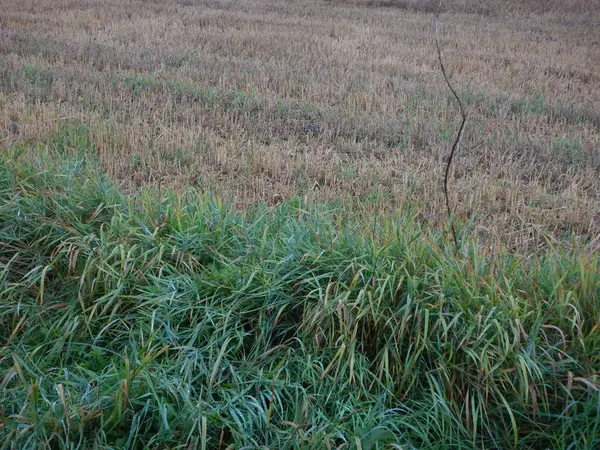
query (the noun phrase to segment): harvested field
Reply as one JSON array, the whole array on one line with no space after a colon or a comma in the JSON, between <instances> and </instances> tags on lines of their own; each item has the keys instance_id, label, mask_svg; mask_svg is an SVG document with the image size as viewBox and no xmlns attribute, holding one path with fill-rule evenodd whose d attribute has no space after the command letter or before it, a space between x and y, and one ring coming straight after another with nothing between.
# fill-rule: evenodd
<instances>
[{"instance_id":1,"label":"harvested field","mask_svg":"<svg viewBox=\"0 0 600 450\"><path fill-rule=\"evenodd\" d=\"M436 59L432 20L435 1L187 1L135 2L79 0L65 1L1 1L0 80L2 88L0 126L6 131L13 120L22 126L22 139L33 144L82 139L97 154L106 170L129 192L148 185L214 192L228 201L241 206L297 197L312 202L340 200L365 216L386 215L397 209L416 207L422 221L442 227L447 222L442 187L444 167L459 120L456 104L444 83ZM513 249L528 251L565 236L595 237L599 231L600 195L600 20L596 1L544 2L484 2L456 0L444 3L440 36L449 73L470 117L453 172L451 191L458 219L472 221L474 230Z\"/></svg>"}]
</instances>

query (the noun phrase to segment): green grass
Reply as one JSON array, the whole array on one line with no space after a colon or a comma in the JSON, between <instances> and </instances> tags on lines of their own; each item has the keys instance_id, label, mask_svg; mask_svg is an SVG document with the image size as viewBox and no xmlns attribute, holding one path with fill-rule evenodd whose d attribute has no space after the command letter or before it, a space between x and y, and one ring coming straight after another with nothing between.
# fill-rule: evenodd
<instances>
[{"instance_id":1,"label":"green grass","mask_svg":"<svg viewBox=\"0 0 600 450\"><path fill-rule=\"evenodd\" d=\"M546 254L528 259L503 252L485 253L475 241L466 242L458 255L440 232L424 229L404 213L384 223L355 223L328 207L308 207L294 200L275 208L259 207L241 214L205 195L148 192L126 199L84 154L68 157L58 148L28 159L17 151L0 156L0 440L2 448L326 448L371 449L449 448L594 449L600 445L600 303L600 256L581 250L548 249ZM67 149L84 139L85 133L75 127L62 138Z\"/></svg>"}]
</instances>

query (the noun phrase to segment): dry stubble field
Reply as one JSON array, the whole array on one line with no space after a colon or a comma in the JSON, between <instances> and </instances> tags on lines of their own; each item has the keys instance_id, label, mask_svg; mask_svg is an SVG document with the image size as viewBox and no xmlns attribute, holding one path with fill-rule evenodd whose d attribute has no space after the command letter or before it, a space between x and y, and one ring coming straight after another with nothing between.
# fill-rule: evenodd
<instances>
[{"instance_id":1,"label":"dry stubble field","mask_svg":"<svg viewBox=\"0 0 600 450\"><path fill-rule=\"evenodd\" d=\"M444 166L459 120L457 105L445 86L438 66L433 30L435 2L410 0L298 1L272 0L231 1L0 0L0 124L6 146L21 142L32 156L38 145L48 145L60 152L93 151L125 191L151 185L183 190L187 186L214 192L238 206L298 197L310 202L340 199L359 214L387 214L397 208L416 207L421 219L438 227L446 221L442 187ZM543 245L547 236L558 240L570 234L593 241L600 231L600 8L596 0L508 2L444 1L440 36L448 71L470 117L450 183L458 217L473 220L475 230L523 252Z\"/></svg>"}]
</instances>

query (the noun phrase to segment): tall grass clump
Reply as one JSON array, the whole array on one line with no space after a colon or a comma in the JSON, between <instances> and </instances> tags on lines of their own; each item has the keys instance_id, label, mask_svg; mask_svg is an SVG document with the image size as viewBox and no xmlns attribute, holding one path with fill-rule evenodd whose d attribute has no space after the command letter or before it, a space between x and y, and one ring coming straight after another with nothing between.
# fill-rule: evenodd
<instances>
[{"instance_id":1,"label":"tall grass clump","mask_svg":"<svg viewBox=\"0 0 600 450\"><path fill-rule=\"evenodd\" d=\"M600 255L583 250L552 250L530 260L501 251L487 252L473 242L458 256L440 234L424 228L402 213L383 224L349 223L324 207L309 207L288 202L276 208L256 208L245 213L234 212L213 198L189 192L183 194L148 192L131 199L123 196L93 163L77 157L52 157L41 150L35 160L11 151L0 158L0 440L3 448L354 448L447 448L592 449L600 447Z\"/></svg>"}]
</instances>

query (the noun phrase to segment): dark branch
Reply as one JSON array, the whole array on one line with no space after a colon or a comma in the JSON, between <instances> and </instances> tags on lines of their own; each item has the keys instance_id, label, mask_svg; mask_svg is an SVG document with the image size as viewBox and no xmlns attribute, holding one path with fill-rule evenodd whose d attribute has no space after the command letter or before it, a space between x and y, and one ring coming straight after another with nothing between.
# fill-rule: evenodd
<instances>
[{"instance_id":1,"label":"dark branch","mask_svg":"<svg viewBox=\"0 0 600 450\"><path fill-rule=\"evenodd\" d=\"M438 23L442 2L440 1L438 8L435 14L434 25L435 23L435 36L438 58L443 76L448 87L457 101L462 119L460 127L450 153L446 166L444 182L444 189L447 211L454 241L457 251L459 248L459 244L453 218L453 213L449 198L448 185L450 170L456 150L459 146L467 118L463 105L459 97L453 88L448 77L443 63L439 39Z\"/></svg>"}]
</instances>

